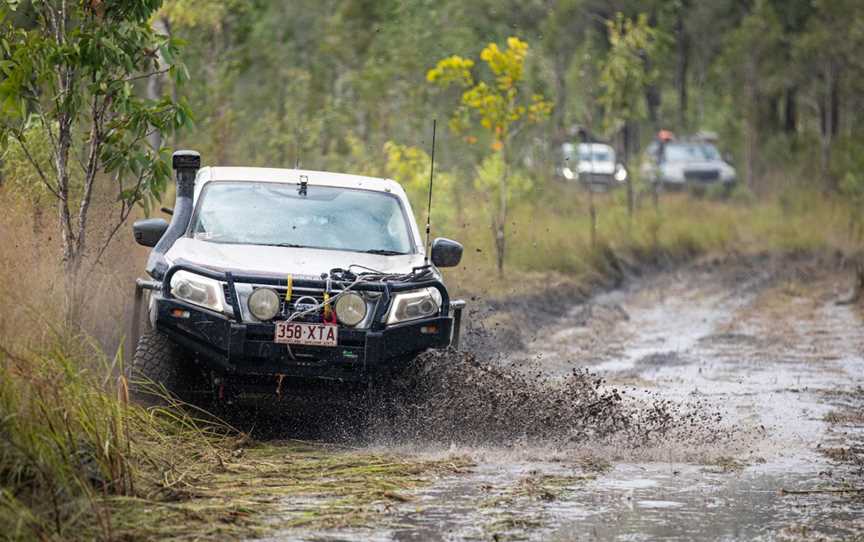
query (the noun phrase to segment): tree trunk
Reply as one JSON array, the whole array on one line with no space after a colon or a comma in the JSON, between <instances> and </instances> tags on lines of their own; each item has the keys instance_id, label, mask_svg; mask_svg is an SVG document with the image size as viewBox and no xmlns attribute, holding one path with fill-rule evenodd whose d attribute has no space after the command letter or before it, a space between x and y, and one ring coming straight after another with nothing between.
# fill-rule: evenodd
<instances>
[{"instance_id":1,"label":"tree trunk","mask_svg":"<svg viewBox=\"0 0 864 542\"><path fill-rule=\"evenodd\" d=\"M552 111L552 125L555 131L555 143L560 145L562 136L566 132L565 119L567 100L567 93L566 76L568 55L561 51L558 51L554 58L553 64L556 99L556 104Z\"/></svg>"},{"instance_id":2,"label":"tree trunk","mask_svg":"<svg viewBox=\"0 0 864 542\"><path fill-rule=\"evenodd\" d=\"M678 12L675 25L676 49L677 56L676 67L676 85L678 97L678 125L680 130L686 130L688 126L688 119L687 115L688 105L688 94L687 79L689 64L689 38L684 27L684 10L683 6Z\"/></svg>"},{"instance_id":3,"label":"tree trunk","mask_svg":"<svg viewBox=\"0 0 864 542\"><path fill-rule=\"evenodd\" d=\"M831 133L832 137L838 136L840 124L840 85L839 83L840 75L835 65L831 80L831 88L830 92L831 98Z\"/></svg>"},{"instance_id":4,"label":"tree trunk","mask_svg":"<svg viewBox=\"0 0 864 542\"><path fill-rule=\"evenodd\" d=\"M829 111L830 105L828 104L829 98L825 95L820 106L822 121L822 125L820 143L820 176L826 188L830 190L833 188L830 179L830 167L832 131L832 120Z\"/></svg>"},{"instance_id":5,"label":"tree trunk","mask_svg":"<svg viewBox=\"0 0 864 542\"><path fill-rule=\"evenodd\" d=\"M502 148L501 156L504 166L504 173L499 186L499 205L497 217L495 221L495 238L496 248L497 268L499 275L503 274L506 245L507 198L508 192L509 168L505 152Z\"/></svg>"},{"instance_id":6,"label":"tree trunk","mask_svg":"<svg viewBox=\"0 0 864 542\"><path fill-rule=\"evenodd\" d=\"M67 115L62 114L58 123L58 130L57 147L54 158L58 184L57 189L59 199L58 206L58 216L63 244L63 256L64 268L68 272L77 267L77 257L70 208L70 193L68 164L69 150L71 143L71 135L70 122L66 119Z\"/></svg>"},{"instance_id":7,"label":"tree trunk","mask_svg":"<svg viewBox=\"0 0 864 542\"><path fill-rule=\"evenodd\" d=\"M791 85L784 90L784 117L783 130L788 134L793 134L797 132L797 97L798 89L796 85Z\"/></svg>"},{"instance_id":8,"label":"tree trunk","mask_svg":"<svg viewBox=\"0 0 864 542\"><path fill-rule=\"evenodd\" d=\"M839 117L839 104L838 75L835 63L829 62L825 79L826 87L820 105L821 131L820 175L827 190L837 191L837 184L830 171L832 148L834 138L838 131L837 124Z\"/></svg>"},{"instance_id":9,"label":"tree trunk","mask_svg":"<svg viewBox=\"0 0 864 542\"><path fill-rule=\"evenodd\" d=\"M745 80L746 104L745 135L744 151L745 173L746 180L748 185L751 190L755 189L755 161L758 132L758 109L756 83L757 73L757 68L755 60L751 58L747 63Z\"/></svg>"},{"instance_id":10,"label":"tree trunk","mask_svg":"<svg viewBox=\"0 0 864 542\"><path fill-rule=\"evenodd\" d=\"M658 111L662 102L662 95L657 85L652 83L645 87L645 94L648 116L648 120L652 128L656 133L661 127L659 121ZM646 60L646 69L650 69L650 62Z\"/></svg>"},{"instance_id":11,"label":"tree trunk","mask_svg":"<svg viewBox=\"0 0 864 542\"><path fill-rule=\"evenodd\" d=\"M589 208L590 228L590 237L591 247L596 249L597 243L597 215L593 191L590 184L587 186L588 190Z\"/></svg>"},{"instance_id":12,"label":"tree trunk","mask_svg":"<svg viewBox=\"0 0 864 542\"><path fill-rule=\"evenodd\" d=\"M632 123L628 121L624 124L623 136L624 158L623 162L625 166L629 163L629 158L631 150L631 137ZM628 217L632 218L635 207L635 198L632 180L633 175L627 175L626 181L627 199L627 205Z\"/></svg>"},{"instance_id":13,"label":"tree trunk","mask_svg":"<svg viewBox=\"0 0 864 542\"><path fill-rule=\"evenodd\" d=\"M162 98L164 90L164 86L165 74L157 73L147 78L146 95L149 100L158 100ZM152 24L153 31L162 35L169 35L169 29L167 20L162 17L154 17ZM148 137L148 141L150 145L154 150L158 150L162 145L162 134L157 130L152 130ZM165 63L163 55L157 49L156 56L156 64L154 72L160 71Z\"/></svg>"}]
</instances>

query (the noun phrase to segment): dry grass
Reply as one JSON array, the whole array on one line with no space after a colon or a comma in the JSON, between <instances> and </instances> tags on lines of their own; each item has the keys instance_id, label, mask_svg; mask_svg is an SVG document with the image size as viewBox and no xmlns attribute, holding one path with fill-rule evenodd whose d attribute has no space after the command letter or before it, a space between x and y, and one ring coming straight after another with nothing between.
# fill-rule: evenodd
<instances>
[{"instance_id":1,"label":"dry grass","mask_svg":"<svg viewBox=\"0 0 864 542\"><path fill-rule=\"evenodd\" d=\"M643 200L633 219L628 219L621 192L595 195L598 217L598 245L592 246L585 194L574 186L550 186L543 200L519 202L512 208L508 242L509 249L504 276L495 272L493 241L487 221L479 209L469 210L463 227L445 229L442 233L462 241L466 248L463 264L446 274L462 295L479 292L495 296L530 292L549 284L588 284L613 278L624 268L638 269L647 266L665 266L706 254L749 253L807 253L839 250L850 254L858 250L861 242L850 235L850 216L857 211L847 200L801 189L748 201L699 199L684 193L664 194L657 210L648 200Z\"/></svg>"},{"instance_id":2,"label":"dry grass","mask_svg":"<svg viewBox=\"0 0 864 542\"><path fill-rule=\"evenodd\" d=\"M117 535L161 539L180 539L213 540L261 535L296 528L330 528L367 525L377 521L391 504L411 501L411 491L427 484L437 476L464 469L469 463L458 457L432 461L409 461L404 458L349 449L336 449L300 443L272 443L236 450L204 479L192 477L187 484L188 496L180 502L170 503L118 498L108 502L117 517L123 519L115 525ZM151 520L154 514L160 517L160 521Z\"/></svg>"},{"instance_id":3,"label":"dry grass","mask_svg":"<svg viewBox=\"0 0 864 542\"><path fill-rule=\"evenodd\" d=\"M131 300L133 278L141 272L147 251L134 245L124 229L100 266L87 269L73 327L64 326L67 293L63 290L53 216L47 212L35 227L32 210L19 204L7 207L0 220L5 242L0 255L0 445L0 538L76 539L218 539L248 537L284 528L362 525L375 519L391 504L410 500L412 492L438 475L466 468L462 458L408 462L396 456L305 445L252 445L223 425L199 422L179 409L143 409L126 402L123 381L117 381L122 356L106 357L100 352L113 351L125 332L125 319ZM632 221L626 217L619 192L598 197L599 244L591 247L584 194L567 186L550 187L541 199L514 203L506 275L494 273L494 253L488 222L480 208L466 209L462 227L444 227L437 232L462 240L467 247L463 265L446 273L457 294L505 296L539 290L558 284L579 288L620 276L624 268L673 262L712 252L851 250L855 245L847 238L849 205L803 192L747 203L694 199L681 193L664 197L659 212L645 201ZM563 481L546 479L527 482L506 498L553 496L563 490ZM267 522L277 511L280 523Z\"/></svg>"},{"instance_id":4,"label":"dry grass","mask_svg":"<svg viewBox=\"0 0 864 542\"><path fill-rule=\"evenodd\" d=\"M128 403L124 379L115 380L115 360L101 360L101 371L63 353L62 349L52 349L43 354L21 357L7 353L0 354L0 534L0 538L53 540L176 539L217 540L267 534L281 528L362 525L376 519L387 503L410 501L411 491L444 473L461 471L471 464L459 457L430 460L411 460L386 454L294 442L263 444L252 442L220 422L195 420L190 412L180 407L147 409Z\"/></svg>"},{"instance_id":5,"label":"dry grass","mask_svg":"<svg viewBox=\"0 0 864 542\"><path fill-rule=\"evenodd\" d=\"M84 266L73 313L67 313L67 300L71 293L65 291L61 261L61 246L54 211L49 208L42 211L38 223L33 219L38 213L29 205L0 190L0 204L4 211L0 215L0 228L4 241L0 252L0 344L19 349L39 346L69 332L68 343L79 341L81 331L106 351L113 352L123 336L134 290L134 279L141 274L148 251L132 242L131 224L121 229L98 264L88 263ZM93 211L95 228L91 235L92 253L98 249L113 219L108 203L95 202ZM68 317L81 325L68 328L64 325Z\"/></svg>"}]
</instances>

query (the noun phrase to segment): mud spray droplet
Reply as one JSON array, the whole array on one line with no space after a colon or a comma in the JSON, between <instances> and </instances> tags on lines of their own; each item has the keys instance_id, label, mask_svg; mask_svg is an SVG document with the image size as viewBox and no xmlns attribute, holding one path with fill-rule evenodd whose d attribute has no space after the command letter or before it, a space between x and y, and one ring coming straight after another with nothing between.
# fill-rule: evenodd
<instances>
[{"instance_id":1,"label":"mud spray droplet","mask_svg":"<svg viewBox=\"0 0 864 542\"><path fill-rule=\"evenodd\" d=\"M647 447L669 442L709 444L728 439L735 432L719 424L720 414L698 400L682 403L659 399L622 398L622 390L606 387L600 377L583 369L574 369L566 377L550 377L535 360L506 366L494 361L481 361L474 354L461 352L434 352L420 356L371 406L372 416L370 430L373 440L384 443L423 442L442 444L511 446L522 442L562 448L602 443L639 447Z\"/></svg>"}]
</instances>

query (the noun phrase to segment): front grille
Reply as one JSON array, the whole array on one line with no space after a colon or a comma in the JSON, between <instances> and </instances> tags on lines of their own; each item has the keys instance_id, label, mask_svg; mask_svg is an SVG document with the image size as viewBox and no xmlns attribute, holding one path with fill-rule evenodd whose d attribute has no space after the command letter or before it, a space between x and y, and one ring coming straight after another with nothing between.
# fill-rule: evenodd
<instances>
[{"instance_id":1,"label":"front grille","mask_svg":"<svg viewBox=\"0 0 864 542\"><path fill-rule=\"evenodd\" d=\"M275 320L285 319L292 313L300 308L296 305L302 300L303 304L313 305L323 303L324 297L324 291L322 290L307 288L293 288L290 301L285 299L287 289L276 287L274 290L279 294L280 300L280 315L275 318ZM300 322L321 322L323 318L323 309L319 309L296 319ZM331 293L331 297L335 295L335 291Z\"/></svg>"},{"instance_id":2,"label":"front grille","mask_svg":"<svg viewBox=\"0 0 864 542\"><path fill-rule=\"evenodd\" d=\"M686 181L715 181L719 179L720 175L719 170L685 170L684 174Z\"/></svg>"},{"instance_id":3,"label":"front grille","mask_svg":"<svg viewBox=\"0 0 864 542\"><path fill-rule=\"evenodd\" d=\"M320 289L304 287L293 287L290 301L285 299L287 288L275 286L253 286L253 289L264 288L272 289L278 294L280 302L280 311L273 319L274 321L285 320L295 311L307 309L298 306L298 302L307 305L322 305L324 298L324 290ZM295 319L299 322L312 323L323 323L323 308L319 308ZM231 307L232 299L230 289L227 284L222 284L226 302ZM341 290L333 289L330 293L332 300ZM371 306L367 303L368 310L374 311L374 301Z\"/></svg>"},{"instance_id":4,"label":"front grille","mask_svg":"<svg viewBox=\"0 0 864 542\"><path fill-rule=\"evenodd\" d=\"M579 178L582 182L586 183L597 184L612 184L613 178L612 174L590 173L580 173Z\"/></svg>"},{"instance_id":5,"label":"front grille","mask_svg":"<svg viewBox=\"0 0 864 542\"><path fill-rule=\"evenodd\" d=\"M223 283L223 291L226 305L230 307L233 306L233 297L231 291L231 289L227 283Z\"/></svg>"}]
</instances>

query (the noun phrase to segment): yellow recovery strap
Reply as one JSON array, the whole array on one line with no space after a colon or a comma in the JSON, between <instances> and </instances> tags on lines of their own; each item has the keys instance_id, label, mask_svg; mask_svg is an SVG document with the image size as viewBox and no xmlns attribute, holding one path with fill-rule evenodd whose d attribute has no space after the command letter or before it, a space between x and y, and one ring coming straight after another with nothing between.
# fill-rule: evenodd
<instances>
[{"instance_id":1,"label":"yellow recovery strap","mask_svg":"<svg viewBox=\"0 0 864 542\"><path fill-rule=\"evenodd\" d=\"M288 274L287 277L287 287L285 297L285 301L289 303L291 302L292 296L293 283L293 279L292 275Z\"/></svg>"}]
</instances>

